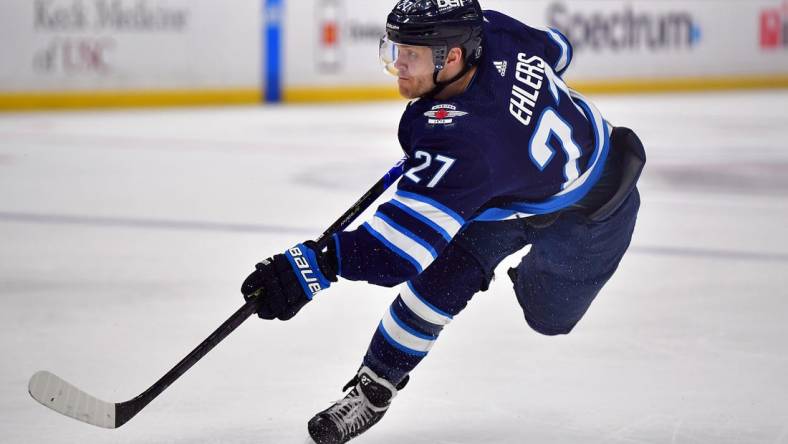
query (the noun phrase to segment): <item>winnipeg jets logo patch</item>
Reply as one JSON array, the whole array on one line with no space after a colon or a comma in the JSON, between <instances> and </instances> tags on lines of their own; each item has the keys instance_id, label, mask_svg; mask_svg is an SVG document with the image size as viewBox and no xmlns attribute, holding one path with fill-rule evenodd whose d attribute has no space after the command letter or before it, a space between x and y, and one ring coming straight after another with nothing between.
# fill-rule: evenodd
<instances>
[{"instance_id":1,"label":"winnipeg jets logo patch","mask_svg":"<svg viewBox=\"0 0 788 444\"><path fill-rule=\"evenodd\" d=\"M506 61L493 61L494 65L502 77L505 77L506 71L508 66L508 62Z\"/></svg>"},{"instance_id":2,"label":"winnipeg jets logo patch","mask_svg":"<svg viewBox=\"0 0 788 444\"><path fill-rule=\"evenodd\" d=\"M431 110L424 113L424 116L428 117L428 124L434 125L439 124L445 125L453 123L454 119L469 114L466 112L457 110L456 106L447 104L434 105Z\"/></svg>"}]
</instances>

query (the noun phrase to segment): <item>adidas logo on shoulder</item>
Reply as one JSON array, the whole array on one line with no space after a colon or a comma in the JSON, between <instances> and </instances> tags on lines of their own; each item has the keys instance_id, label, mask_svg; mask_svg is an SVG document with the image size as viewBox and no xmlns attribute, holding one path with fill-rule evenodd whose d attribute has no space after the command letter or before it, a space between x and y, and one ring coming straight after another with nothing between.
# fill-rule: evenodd
<instances>
[{"instance_id":1,"label":"adidas logo on shoulder","mask_svg":"<svg viewBox=\"0 0 788 444\"><path fill-rule=\"evenodd\" d=\"M505 77L508 65L508 61L493 61L494 65L502 77Z\"/></svg>"}]
</instances>

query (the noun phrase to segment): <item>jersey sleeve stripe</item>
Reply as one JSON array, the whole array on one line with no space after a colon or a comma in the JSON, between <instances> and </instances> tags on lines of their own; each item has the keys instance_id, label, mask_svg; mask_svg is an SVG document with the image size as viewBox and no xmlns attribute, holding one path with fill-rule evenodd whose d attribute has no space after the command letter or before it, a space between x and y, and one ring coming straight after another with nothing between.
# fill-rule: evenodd
<instances>
[{"instance_id":1,"label":"jersey sleeve stripe","mask_svg":"<svg viewBox=\"0 0 788 444\"><path fill-rule=\"evenodd\" d=\"M382 243L386 247L397 255L404 259L412 265L416 269L418 273L422 273L423 269L421 265L417 260L395 245L390 242L380 233L375 230L370 224L365 222L362 226L372 236Z\"/></svg>"},{"instance_id":2,"label":"jersey sleeve stripe","mask_svg":"<svg viewBox=\"0 0 788 444\"><path fill-rule=\"evenodd\" d=\"M422 357L427 355L427 351L417 350L418 345L409 346L402 343L407 341L404 339L393 336L391 332L387 330L384 317L384 320L380 322L378 329L389 344L390 344L395 348L407 354ZM394 329L390 324L388 328Z\"/></svg>"},{"instance_id":3,"label":"jersey sleeve stripe","mask_svg":"<svg viewBox=\"0 0 788 444\"><path fill-rule=\"evenodd\" d=\"M441 235L447 242L451 241L452 237L446 230L422 214L417 212L398 200L393 199L388 202L407 214L423 223L431 228Z\"/></svg>"},{"instance_id":4,"label":"jersey sleeve stripe","mask_svg":"<svg viewBox=\"0 0 788 444\"><path fill-rule=\"evenodd\" d=\"M437 258L438 254L434 247L428 242L415 234L400 224L399 224L386 215L379 211L375 215L373 219L376 218L380 219L388 225L400 233L418 244L430 253L430 260Z\"/></svg>"},{"instance_id":5,"label":"jersey sleeve stripe","mask_svg":"<svg viewBox=\"0 0 788 444\"><path fill-rule=\"evenodd\" d=\"M440 310L429 303L420 296L413 287L411 283L407 282L400 287L400 296L408 308L415 314L427 322L437 325L444 326L449 324L452 320L452 316Z\"/></svg>"},{"instance_id":6,"label":"jersey sleeve stripe","mask_svg":"<svg viewBox=\"0 0 788 444\"><path fill-rule=\"evenodd\" d=\"M465 223L465 220L449 208L429 198L413 193L398 190L394 199L430 220L442 228L452 237L459 231Z\"/></svg>"},{"instance_id":7,"label":"jersey sleeve stripe","mask_svg":"<svg viewBox=\"0 0 788 444\"><path fill-rule=\"evenodd\" d=\"M571 46L562 33L552 28L544 28L544 31L547 32L550 37L561 49L561 56L554 67L555 71L560 74L562 72L566 69L571 61Z\"/></svg>"},{"instance_id":8,"label":"jersey sleeve stripe","mask_svg":"<svg viewBox=\"0 0 788 444\"><path fill-rule=\"evenodd\" d=\"M370 222L370 226L392 244L419 263L422 270L426 269L433 260L437 257L437 253L433 247L381 213L377 213Z\"/></svg>"},{"instance_id":9,"label":"jersey sleeve stripe","mask_svg":"<svg viewBox=\"0 0 788 444\"><path fill-rule=\"evenodd\" d=\"M436 230L422 221L405 212L395 205L386 202L378 208L377 213L381 214L413 234L419 239L425 242L438 252L442 250L449 242Z\"/></svg>"}]
</instances>

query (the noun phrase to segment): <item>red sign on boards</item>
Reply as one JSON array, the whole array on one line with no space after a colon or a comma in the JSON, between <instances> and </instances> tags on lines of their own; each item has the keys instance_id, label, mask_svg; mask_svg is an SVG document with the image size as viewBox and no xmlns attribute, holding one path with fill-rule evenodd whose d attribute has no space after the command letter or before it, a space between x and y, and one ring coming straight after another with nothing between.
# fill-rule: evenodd
<instances>
[{"instance_id":1,"label":"red sign on boards","mask_svg":"<svg viewBox=\"0 0 788 444\"><path fill-rule=\"evenodd\" d=\"M788 1L786 1L781 8L773 8L762 10L760 16L760 44L762 49L772 49L788 47Z\"/></svg>"},{"instance_id":2,"label":"red sign on boards","mask_svg":"<svg viewBox=\"0 0 788 444\"><path fill-rule=\"evenodd\" d=\"M324 46L333 46L337 44L338 40L338 24L335 22L323 22L322 37L322 42Z\"/></svg>"}]
</instances>

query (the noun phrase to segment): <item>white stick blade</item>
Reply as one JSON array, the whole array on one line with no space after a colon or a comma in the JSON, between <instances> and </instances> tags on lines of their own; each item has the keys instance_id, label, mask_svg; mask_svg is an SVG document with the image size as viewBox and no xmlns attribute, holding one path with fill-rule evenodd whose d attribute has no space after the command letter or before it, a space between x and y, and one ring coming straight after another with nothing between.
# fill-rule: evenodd
<instances>
[{"instance_id":1,"label":"white stick blade","mask_svg":"<svg viewBox=\"0 0 788 444\"><path fill-rule=\"evenodd\" d=\"M61 414L92 425L105 428L115 428L115 404L106 402L89 395L57 376L47 371L40 371L33 375L29 382L28 389L31 396L41 404Z\"/></svg>"}]
</instances>

